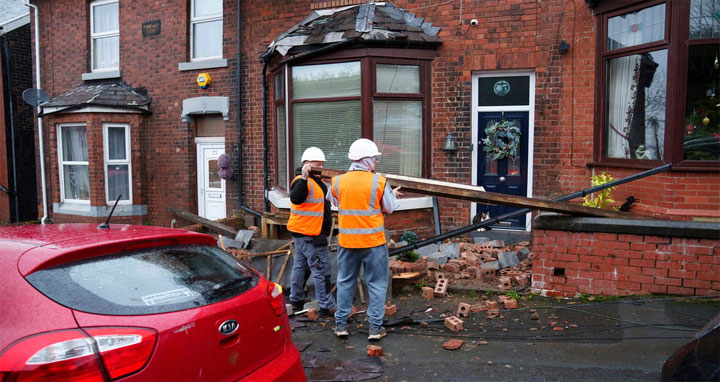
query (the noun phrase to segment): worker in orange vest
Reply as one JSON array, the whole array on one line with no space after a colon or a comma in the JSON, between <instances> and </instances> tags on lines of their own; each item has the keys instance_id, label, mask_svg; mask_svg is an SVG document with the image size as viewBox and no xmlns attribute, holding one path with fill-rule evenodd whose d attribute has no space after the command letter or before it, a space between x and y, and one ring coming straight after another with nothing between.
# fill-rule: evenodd
<instances>
[{"instance_id":1,"label":"worker in orange vest","mask_svg":"<svg viewBox=\"0 0 720 382\"><path fill-rule=\"evenodd\" d=\"M364 268L364 276L369 296L367 315L369 323L369 340L378 340L386 335L386 331L382 326L388 285L389 265L383 213L392 213L398 206L399 187L392 190L384 177L374 173L380 154L375 143L367 139L358 139L350 146L348 156L352 161L349 171L341 175L332 178L331 191L327 197L333 206L338 207L339 224L337 261L338 265L337 286L337 300L338 306L335 316L336 325L335 334L340 338L348 337L347 321L352 308L352 301L361 264Z\"/></svg>"},{"instance_id":2,"label":"worker in orange vest","mask_svg":"<svg viewBox=\"0 0 720 382\"><path fill-rule=\"evenodd\" d=\"M330 204L326 199L327 187L318 177L309 175L311 167L322 167L326 159L322 150L316 147L308 147L301 157L302 167L298 169L299 174L293 179L290 190L291 210L287 228L291 233L294 243L294 258L291 276L291 287L290 300L294 310L302 310L305 298L304 287L306 280L306 272L309 268L314 282L316 296L321 316L329 316L336 310L336 304L331 292L330 273L331 269L328 246L328 238L332 224L332 220Z\"/></svg>"}]
</instances>

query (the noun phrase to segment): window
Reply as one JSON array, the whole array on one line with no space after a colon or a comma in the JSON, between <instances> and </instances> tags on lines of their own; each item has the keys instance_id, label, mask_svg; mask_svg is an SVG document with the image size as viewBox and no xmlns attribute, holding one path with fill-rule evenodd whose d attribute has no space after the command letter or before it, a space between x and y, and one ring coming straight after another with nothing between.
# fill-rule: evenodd
<instances>
[{"instance_id":1,"label":"window","mask_svg":"<svg viewBox=\"0 0 720 382\"><path fill-rule=\"evenodd\" d=\"M90 189L89 185L87 136L86 127L83 125L65 125L59 127L58 142L59 170L61 197L63 202L72 202L89 204L90 200Z\"/></svg>"},{"instance_id":2,"label":"window","mask_svg":"<svg viewBox=\"0 0 720 382\"><path fill-rule=\"evenodd\" d=\"M257 285L259 277L239 260L215 246L197 245L158 247L122 252L59 264L30 274L26 277L32 285L51 299L72 309L103 315L124 315L128 316L170 312L201 307L240 295Z\"/></svg>"},{"instance_id":3,"label":"window","mask_svg":"<svg viewBox=\"0 0 720 382\"><path fill-rule=\"evenodd\" d=\"M602 83L599 83L601 107L600 124L598 159L604 163L672 163L681 167L699 167L716 166L720 158L720 110L717 92L720 91L720 12L720 0L692 0L688 1L661 1L636 2L630 7L605 13L602 17Z\"/></svg>"},{"instance_id":4,"label":"window","mask_svg":"<svg viewBox=\"0 0 720 382\"><path fill-rule=\"evenodd\" d=\"M222 20L223 16L222 0L191 0L191 18L190 22L191 28L191 60L201 60L222 57L223 24Z\"/></svg>"},{"instance_id":5,"label":"window","mask_svg":"<svg viewBox=\"0 0 720 382\"><path fill-rule=\"evenodd\" d=\"M276 165L277 173L278 185L284 189L287 187L288 182L287 159L287 131L285 109L285 92L284 85L285 85L283 73L277 73L274 78L275 110L275 114L277 130L276 138L277 156L276 154L277 161Z\"/></svg>"},{"instance_id":6,"label":"window","mask_svg":"<svg viewBox=\"0 0 720 382\"><path fill-rule=\"evenodd\" d=\"M106 203L113 204L120 195L120 204L131 204L132 200L130 148L130 130L128 125L112 125L108 124L103 126L104 156L105 171Z\"/></svg>"},{"instance_id":7,"label":"window","mask_svg":"<svg viewBox=\"0 0 720 382\"><path fill-rule=\"evenodd\" d=\"M91 53L92 71L102 71L117 70L119 67L119 5L117 0L111 0L109 1L95 1L90 4L91 32Z\"/></svg>"},{"instance_id":8,"label":"window","mask_svg":"<svg viewBox=\"0 0 720 382\"><path fill-rule=\"evenodd\" d=\"M429 97L426 90L430 64L429 59L414 59L357 57L340 62L299 64L288 68L288 98L284 102L277 97L283 95L282 76L275 75L277 145L280 156L288 155L289 163L285 168L278 164L278 186L286 188L286 179L291 179L295 168L299 167L301 155L307 147L316 146L323 150L327 160L324 167L346 171L352 161L346 155L352 141L362 137L374 140L382 153L377 169L382 172L419 177L423 176L427 146L427 117ZM285 126L286 103L289 114L289 126ZM289 154L283 151L287 136Z\"/></svg>"}]
</instances>

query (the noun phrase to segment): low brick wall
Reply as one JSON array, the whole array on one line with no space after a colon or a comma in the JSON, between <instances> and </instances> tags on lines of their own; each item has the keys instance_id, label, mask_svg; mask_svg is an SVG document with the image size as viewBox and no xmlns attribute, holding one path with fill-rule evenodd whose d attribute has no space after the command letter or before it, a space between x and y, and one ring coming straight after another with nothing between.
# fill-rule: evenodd
<instances>
[{"instance_id":1,"label":"low brick wall","mask_svg":"<svg viewBox=\"0 0 720 382\"><path fill-rule=\"evenodd\" d=\"M681 295L720 295L720 225L716 223L655 221L651 220L627 220L592 218L578 218L552 214L535 217L532 243L533 253L533 266L532 291L550 296L575 296L579 294L602 295L620 295L662 293Z\"/></svg>"}]
</instances>

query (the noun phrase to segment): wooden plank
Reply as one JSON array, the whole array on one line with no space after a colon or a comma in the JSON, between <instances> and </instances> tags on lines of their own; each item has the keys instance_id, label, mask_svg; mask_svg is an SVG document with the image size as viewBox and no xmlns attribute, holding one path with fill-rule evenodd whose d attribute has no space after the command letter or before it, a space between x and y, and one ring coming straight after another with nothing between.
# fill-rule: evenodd
<instances>
[{"instance_id":1,"label":"wooden plank","mask_svg":"<svg viewBox=\"0 0 720 382\"><path fill-rule=\"evenodd\" d=\"M231 227L199 216L186 211L175 208L169 207L168 206L167 210L176 216L185 220L192 222L196 224L200 224L205 227L216 233L222 234L228 237L234 238L237 233L235 229Z\"/></svg>"},{"instance_id":2,"label":"wooden plank","mask_svg":"<svg viewBox=\"0 0 720 382\"><path fill-rule=\"evenodd\" d=\"M487 192L481 187L405 176L381 173L389 182L393 188L401 186L403 191L464 200L474 202L533 209L563 213L574 215L603 217L623 219L634 218L640 218L640 216L618 211L583 206L567 202L559 202L541 199ZM314 167L311 171L315 174L319 174L324 178L330 178L344 173L344 171Z\"/></svg>"},{"instance_id":3,"label":"wooden plank","mask_svg":"<svg viewBox=\"0 0 720 382\"><path fill-rule=\"evenodd\" d=\"M278 275L276 281L276 283L280 284L281 283L281 279L283 275L290 258L291 258L292 254L292 250L288 250L285 252L287 252L285 257Z\"/></svg>"},{"instance_id":4,"label":"wooden plank","mask_svg":"<svg viewBox=\"0 0 720 382\"><path fill-rule=\"evenodd\" d=\"M401 273L393 275L392 274L392 279L413 279L421 276L421 272L404 272L406 273Z\"/></svg>"}]
</instances>

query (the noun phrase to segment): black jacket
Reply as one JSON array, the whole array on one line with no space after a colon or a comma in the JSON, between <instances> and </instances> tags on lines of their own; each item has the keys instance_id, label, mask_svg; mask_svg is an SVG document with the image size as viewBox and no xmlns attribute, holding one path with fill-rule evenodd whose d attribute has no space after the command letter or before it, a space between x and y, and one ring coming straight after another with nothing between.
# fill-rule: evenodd
<instances>
[{"instance_id":1,"label":"black jacket","mask_svg":"<svg viewBox=\"0 0 720 382\"><path fill-rule=\"evenodd\" d=\"M293 204L301 204L306 200L308 193L308 189L307 180L300 178L292 183L290 193L290 199ZM322 226L320 235L328 236L330 233L332 221L331 209L329 201L325 198L324 205L324 212ZM326 185L317 177L312 175L310 176L319 186L325 195L327 195L328 189ZM292 236L298 237L307 236L302 234L291 232ZM296 168L296 176L302 174L301 168Z\"/></svg>"}]
</instances>

